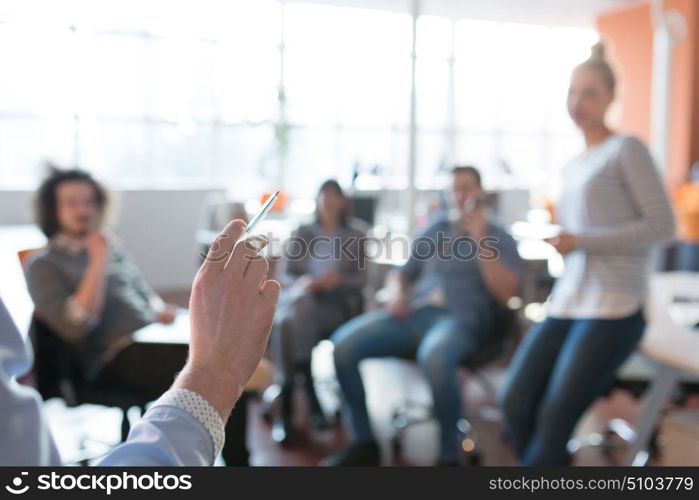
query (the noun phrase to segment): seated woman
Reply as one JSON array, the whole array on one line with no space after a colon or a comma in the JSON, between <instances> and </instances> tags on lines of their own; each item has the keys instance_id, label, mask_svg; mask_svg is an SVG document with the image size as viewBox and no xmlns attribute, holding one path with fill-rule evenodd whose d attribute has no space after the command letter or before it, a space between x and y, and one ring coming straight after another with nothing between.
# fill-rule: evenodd
<instances>
[{"instance_id":1,"label":"seated woman","mask_svg":"<svg viewBox=\"0 0 699 500\"><path fill-rule=\"evenodd\" d=\"M37 223L49 240L47 248L34 257L28 266L27 279L30 294L35 306L35 315L65 342L72 346L81 363L82 373L86 380L98 387L125 389L146 400L155 400L169 387L187 359L187 345L149 344L147 348L132 341L132 333L153 322L172 323L177 308L165 304L146 281L137 266L119 244L105 234L102 228L108 205L108 197L105 189L83 170L54 170L40 186L36 199ZM245 403L242 397L228 422L229 430L223 450L223 457L228 465L247 465L248 453L245 444Z\"/></svg>"},{"instance_id":2,"label":"seated woman","mask_svg":"<svg viewBox=\"0 0 699 500\"><path fill-rule=\"evenodd\" d=\"M292 399L294 376L298 373L304 374L310 405L312 423L321 427L325 423L315 394L310 373L311 350L323 337L327 336L348 319L362 311L362 289L365 283L364 232L350 227L350 205L339 184L332 179L321 184L316 201L316 217L313 223L299 227L285 247L280 281L283 289L272 335L272 342L281 372L281 412L273 427L272 437L279 443L289 443L293 438L292 413Z\"/></svg>"}]
</instances>

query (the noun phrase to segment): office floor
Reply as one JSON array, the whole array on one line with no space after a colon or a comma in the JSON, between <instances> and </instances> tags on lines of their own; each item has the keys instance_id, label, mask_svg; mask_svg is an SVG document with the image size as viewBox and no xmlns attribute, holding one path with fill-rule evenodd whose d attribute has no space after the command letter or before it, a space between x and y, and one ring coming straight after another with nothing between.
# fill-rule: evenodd
<instances>
[{"instance_id":1,"label":"office floor","mask_svg":"<svg viewBox=\"0 0 699 500\"><path fill-rule=\"evenodd\" d=\"M110 445L118 442L119 434L120 414L118 410L88 405L69 409L59 400L50 400L47 405L47 413L62 456L70 463L77 463L83 456L96 457L107 451ZM269 426L260 416L260 401L254 398L249 406L249 443L252 465L305 466L317 465L322 458L339 449L345 443L345 434L339 425L323 431L313 430L304 430L298 443L292 447L282 448L271 439ZM640 412L640 403L622 391L617 391L608 398L600 401L588 412L579 426L576 435L604 429L604 423L615 417L625 418L633 423ZM516 465L516 461L502 436L500 423L482 417L471 419L474 425L477 445L481 452L483 465ZM387 465L416 464L425 464L425 453L431 454L436 442L435 427L431 424L425 424L422 429L415 428L412 435L406 437L405 452L404 460L392 461ZM605 454L598 448L587 448L575 455L574 465L615 465L621 457L619 453ZM306 429L305 401L301 392L297 390L297 423ZM471 410L475 414L485 408L475 396L472 400ZM137 411L130 416L137 419Z\"/></svg>"},{"instance_id":2,"label":"office floor","mask_svg":"<svg viewBox=\"0 0 699 500\"><path fill-rule=\"evenodd\" d=\"M340 448L345 441L345 433L339 428L325 431L303 430L304 438L297 446L290 448L281 448L270 438L270 428L259 415L259 403L254 403L250 405L251 428L250 443L253 455L252 460L253 465L315 466L322 458ZM633 423L640 412L640 403L621 391L617 391L607 399L602 400L589 411L577 429L576 436L603 430L607 421L611 418L624 418ZM517 465L517 461L502 435L500 423L490 419L487 412L483 417L471 419L475 429L476 441L482 456L482 465ZM573 464L582 466L609 465L616 465L621 457L619 451L606 454L598 448L586 448L576 454ZM410 465L424 463L424 457L420 457L419 449L430 450L434 448L436 436L431 432L422 432L413 439L419 441L404 450L406 455L414 455L388 465ZM302 397L297 397L298 407L303 405L297 419L300 424L306 424L305 405ZM472 413L477 414L479 409L490 409L490 406L483 406L476 400L473 405ZM415 435L420 433L416 428Z\"/></svg>"}]
</instances>

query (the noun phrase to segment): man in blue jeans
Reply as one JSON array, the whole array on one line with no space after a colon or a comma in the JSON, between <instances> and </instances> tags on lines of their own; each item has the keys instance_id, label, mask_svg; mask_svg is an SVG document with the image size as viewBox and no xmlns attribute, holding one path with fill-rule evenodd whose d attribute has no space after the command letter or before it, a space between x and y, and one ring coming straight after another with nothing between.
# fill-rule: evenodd
<instances>
[{"instance_id":1,"label":"man in blue jeans","mask_svg":"<svg viewBox=\"0 0 699 500\"><path fill-rule=\"evenodd\" d=\"M326 459L323 465L378 465L380 461L379 450L371 430L359 364L364 359L382 357L414 357L427 376L432 389L436 415L441 427L440 465L456 465L458 440L456 425L461 413L461 400L457 377L457 367L464 358L475 351L490 334L497 335L492 328L497 307L507 302L518 290L520 262L513 239L505 230L488 219L479 171L472 167L457 167L453 169L451 193L454 209L434 222L413 242L408 262L397 274L398 288L385 310L373 311L357 317L340 327L331 338L335 345L334 358L338 380L346 400L353 435L350 444L339 453Z\"/></svg>"}]
</instances>

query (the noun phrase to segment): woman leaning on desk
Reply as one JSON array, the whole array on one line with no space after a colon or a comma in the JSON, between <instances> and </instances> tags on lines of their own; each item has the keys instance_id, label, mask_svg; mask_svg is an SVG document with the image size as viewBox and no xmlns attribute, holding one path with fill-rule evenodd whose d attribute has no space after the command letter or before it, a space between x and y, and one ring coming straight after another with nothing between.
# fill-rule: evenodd
<instances>
[{"instance_id":1,"label":"woman leaning on desk","mask_svg":"<svg viewBox=\"0 0 699 500\"><path fill-rule=\"evenodd\" d=\"M590 405L609 387L618 368L637 345L644 331L643 307L646 289L648 252L652 246L671 238L674 233L674 219L663 184L649 152L639 139L612 131L605 123L605 115L614 98L616 79L600 44L596 44L589 59L573 69L567 101L570 116L584 136L586 149L565 167L563 177L565 183L557 210L563 232L548 241L565 259L565 272L555 285L549 300L547 319L533 327L515 354L501 398L506 424L521 462L526 465L561 465L570 463L567 443L579 419Z\"/></svg>"}]
</instances>

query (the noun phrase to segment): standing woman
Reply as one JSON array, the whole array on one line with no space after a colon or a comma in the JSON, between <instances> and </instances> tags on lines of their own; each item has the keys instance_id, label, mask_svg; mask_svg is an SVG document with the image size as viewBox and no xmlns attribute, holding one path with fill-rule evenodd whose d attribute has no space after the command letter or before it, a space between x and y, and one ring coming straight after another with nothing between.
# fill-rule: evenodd
<instances>
[{"instance_id":1,"label":"standing woman","mask_svg":"<svg viewBox=\"0 0 699 500\"><path fill-rule=\"evenodd\" d=\"M604 56L603 45L596 44L589 59L573 69L567 101L568 111L585 138L586 149L565 167L563 192L557 210L563 232L548 241L565 258L565 272L555 285L549 300L547 319L532 328L515 355L500 399L507 426L519 457L524 465L561 465L569 463L567 443L579 419L590 405L609 387L618 368L633 350L642 336L645 324L642 310L645 299L649 248L674 236L674 218L660 177L649 152L638 138L612 132L605 123L605 115L614 98L615 76Z\"/></svg>"},{"instance_id":2,"label":"standing woman","mask_svg":"<svg viewBox=\"0 0 699 500\"><path fill-rule=\"evenodd\" d=\"M310 405L311 424L321 428L326 424L315 393L311 376L310 363L312 349L324 336L328 336L345 321L362 312L362 290L365 284L364 232L352 227L350 213L350 202L336 180L327 180L320 186L316 199L316 214L314 223L300 226L288 242L285 249L281 279L283 291L271 338L281 373L281 412L272 429L273 440L287 445L293 440L292 407L295 374L303 374Z\"/></svg>"}]
</instances>

